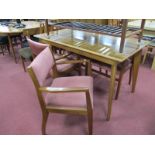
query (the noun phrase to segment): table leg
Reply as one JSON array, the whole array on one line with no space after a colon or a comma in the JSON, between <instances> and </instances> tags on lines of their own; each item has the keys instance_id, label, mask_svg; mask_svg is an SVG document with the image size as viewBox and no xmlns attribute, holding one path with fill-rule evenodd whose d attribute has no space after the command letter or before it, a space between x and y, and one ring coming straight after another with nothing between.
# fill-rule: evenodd
<instances>
[{"instance_id":1,"label":"table leg","mask_svg":"<svg viewBox=\"0 0 155 155\"><path fill-rule=\"evenodd\" d=\"M17 62L16 58L15 53L12 42L10 35L8 35L9 44L11 48L15 62L16 64Z\"/></svg>"},{"instance_id":2,"label":"table leg","mask_svg":"<svg viewBox=\"0 0 155 155\"><path fill-rule=\"evenodd\" d=\"M155 56L154 56L151 69L154 70L155 70Z\"/></svg>"},{"instance_id":3,"label":"table leg","mask_svg":"<svg viewBox=\"0 0 155 155\"><path fill-rule=\"evenodd\" d=\"M115 83L116 69L116 64L115 64L111 66L111 75L110 84L109 93L108 104L108 108L107 121L109 121L111 116L112 106L113 94L114 96Z\"/></svg>"},{"instance_id":4,"label":"table leg","mask_svg":"<svg viewBox=\"0 0 155 155\"><path fill-rule=\"evenodd\" d=\"M132 77L132 85L131 92L134 93L135 91L136 83L138 75L139 68L141 57L141 52L138 52L138 53L134 55L133 62L133 67L132 65L133 69L133 70L132 74L133 72Z\"/></svg>"}]
</instances>

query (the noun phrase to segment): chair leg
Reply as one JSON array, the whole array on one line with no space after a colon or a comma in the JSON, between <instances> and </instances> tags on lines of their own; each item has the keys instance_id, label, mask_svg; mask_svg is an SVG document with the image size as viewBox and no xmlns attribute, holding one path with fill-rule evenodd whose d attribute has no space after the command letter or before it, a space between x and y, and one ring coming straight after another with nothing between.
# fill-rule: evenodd
<instances>
[{"instance_id":1,"label":"chair leg","mask_svg":"<svg viewBox=\"0 0 155 155\"><path fill-rule=\"evenodd\" d=\"M78 74L81 75L82 75L81 68L82 70L81 66L83 65L79 64L78 65Z\"/></svg>"},{"instance_id":2,"label":"chair leg","mask_svg":"<svg viewBox=\"0 0 155 155\"><path fill-rule=\"evenodd\" d=\"M91 135L93 134L93 111L90 112L90 110L87 115L88 119L88 134Z\"/></svg>"},{"instance_id":3,"label":"chair leg","mask_svg":"<svg viewBox=\"0 0 155 155\"><path fill-rule=\"evenodd\" d=\"M46 125L48 117L49 112L48 114L48 112L44 113L43 112L42 121L42 135L46 135Z\"/></svg>"},{"instance_id":4,"label":"chair leg","mask_svg":"<svg viewBox=\"0 0 155 155\"><path fill-rule=\"evenodd\" d=\"M26 72L26 70L24 60L21 55L20 57L24 71Z\"/></svg>"},{"instance_id":5,"label":"chair leg","mask_svg":"<svg viewBox=\"0 0 155 155\"><path fill-rule=\"evenodd\" d=\"M18 45L17 38L15 36L14 38L14 42L17 47Z\"/></svg>"},{"instance_id":6,"label":"chair leg","mask_svg":"<svg viewBox=\"0 0 155 155\"><path fill-rule=\"evenodd\" d=\"M23 47L22 36L19 37L21 48Z\"/></svg>"},{"instance_id":7,"label":"chair leg","mask_svg":"<svg viewBox=\"0 0 155 155\"><path fill-rule=\"evenodd\" d=\"M130 85L131 84L132 76L132 65L129 72L129 80L128 84Z\"/></svg>"},{"instance_id":8,"label":"chair leg","mask_svg":"<svg viewBox=\"0 0 155 155\"><path fill-rule=\"evenodd\" d=\"M1 45L0 47L3 55L4 55L3 47Z\"/></svg>"},{"instance_id":9,"label":"chair leg","mask_svg":"<svg viewBox=\"0 0 155 155\"><path fill-rule=\"evenodd\" d=\"M88 73L87 74L88 76L92 76L92 64L91 61L88 65Z\"/></svg>"},{"instance_id":10,"label":"chair leg","mask_svg":"<svg viewBox=\"0 0 155 155\"><path fill-rule=\"evenodd\" d=\"M155 70L155 56L154 56L151 68L153 70Z\"/></svg>"},{"instance_id":11,"label":"chair leg","mask_svg":"<svg viewBox=\"0 0 155 155\"><path fill-rule=\"evenodd\" d=\"M6 46L9 53L10 56L10 48L8 44L7 46Z\"/></svg>"},{"instance_id":12,"label":"chair leg","mask_svg":"<svg viewBox=\"0 0 155 155\"><path fill-rule=\"evenodd\" d=\"M77 70L79 75L82 75L82 70L81 72L82 66L80 63L77 65ZM80 57L76 58L79 60L80 60Z\"/></svg>"},{"instance_id":13,"label":"chair leg","mask_svg":"<svg viewBox=\"0 0 155 155\"><path fill-rule=\"evenodd\" d=\"M118 99L121 85L123 76L123 72L120 72L119 77L118 84L116 92L115 99L116 101Z\"/></svg>"},{"instance_id":14,"label":"chair leg","mask_svg":"<svg viewBox=\"0 0 155 155\"><path fill-rule=\"evenodd\" d=\"M147 52L146 52L143 57L142 64L144 64L147 56Z\"/></svg>"},{"instance_id":15,"label":"chair leg","mask_svg":"<svg viewBox=\"0 0 155 155\"><path fill-rule=\"evenodd\" d=\"M108 75L108 70L106 68L105 74Z\"/></svg>"}]
</instances>

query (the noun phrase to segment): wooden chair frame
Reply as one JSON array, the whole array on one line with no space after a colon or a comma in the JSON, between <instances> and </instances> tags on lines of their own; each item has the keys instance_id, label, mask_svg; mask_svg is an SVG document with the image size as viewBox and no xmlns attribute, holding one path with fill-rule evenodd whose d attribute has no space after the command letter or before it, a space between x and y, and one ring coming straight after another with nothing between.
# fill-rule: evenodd
<instances>
[{"instance_id":1,"label":"wooden chair frame","mask_svg":"<svg viewBox=\"0 0 155 155\"><path fill-rule=\"evenodd\" d=\"M10 56L10 49L8 44L3 44L5 45L0 45L1 52L4 56L4 53L3 48L6 47L9 53Z\"/></svg>"},{"instance_id":2,"label":"wooden chair frame","mask_svg":"<svg viewBox=\"0 0 155 155\"><path fill-rule=\"evenodd\" d=\"M42 112L42 134L46 134L46 126L47 120L49 113L53 112L54 113L74 114L82 115L86 115L88 120L88 128L89 132L87 133L92 134L93 132L93 107L91 101L89 90L88 88L72 87L73 88L67 87L63 88L45 87L41 87L34 72L32 67L31 67L27 69L28 72L31 77L36 89L40 105ZM69 93L84 92L86 96L87 108L73 108L50 106L46 105L44 99L42 95L42 93ZM86 72L89 76L92 74L91 69L91 63L87 60L78 60L74 61L68 61L63 63L81 63L81 64L86 63ZM53 72L55 72L55 76L54 78L58 77L59 73L57 72L56 65L58 65L63 64L58 62L56 62L53 67Z\"/></svg>"},{"instance_id":3,"label":"wooden chair frame","mask_svg":"<svg viewBox=\"0 0 155 155\"><path fill-rule=\"evenodd\" d=\"M145 53L142 60L142 64L144 64L146 60L146 59L149 55L153 55L154 57L152 62L151 69L154 69L155 58L155 54L153 52L153 48L155 47L151 46L148 46L148 49Z\"/></svg>"},{"instance_id":4,"label":"wooden chair frame","mask_svg":"<svg viewBox=\"0 0 155 155\"><path fill-rule=\"evenodd\" d=\"M75 60L71 60L67 59L69 60L65 60L62 62L57 61L61 59L67 58L71 55L73 55L71 53L61 54L63 55L59 56L60 57L56 59L54 55L54 53L56 49L54 46L49 45L50 50L53 56L54 60L57 65L64 64L75 64L75 66L71 68L66 70L67 71L59 72L57 69L58 76L63 76L67 74L76 69L77 66L78 68L78 70L76 70L80 73L78 74L81 75L81 64L83 64L79 62L81 61Z\"/></svg>"},{"instance_id":5,"label":"wooden chair frame","mask_svg":"<svg viewBox=\"0 0 155 155\"><path fill-rule=\"evenodd\" d=\"M154 70L155 70L155 56L154 56L151 69Z\"/></svg>"},{"instance_id":6,"label":"wooden chair frame","mask_svg":"<svg viewBox=\"0 0 155 155\"><path fill-rule=\"evenodd\" d=\"M120 90L122 82L123 77L125 72L129 69L130 69L129 74L129 80L128 84L130 85L131 84L132 74L132 64L127 67L129 68L125 68L124 70L124 68L120 70L118 74L118 78L114 79L118 82L115 95L115 100L117 100L119 96L120 92ZM95 69L93 69L91 70L106 77L110 78L112 76L108 74L108 70L106 68L105 70L105 74L103 71L102 73L102 68L105 68L103 67L102 66L102 64L98 64L99 66L99 71ZM104 63L103 65L104 66Z\"/></svg>"}]
</instances>

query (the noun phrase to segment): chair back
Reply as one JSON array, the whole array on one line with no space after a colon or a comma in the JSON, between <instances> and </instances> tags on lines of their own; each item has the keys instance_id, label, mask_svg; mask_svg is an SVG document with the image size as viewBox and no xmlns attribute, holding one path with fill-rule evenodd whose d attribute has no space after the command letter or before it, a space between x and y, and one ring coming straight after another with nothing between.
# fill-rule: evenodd
<instances>
[{"instance_id":1,"label":"chair back","mask_svg":"<svg viewBox=\"0 0 155 155\"><path fill-rule=\"evenodd\" d=\"M36 88L37 89L41 86L45 86L45 82L48 77L50 72L53 67L54 67L55 63L54 59L49 47L46 47L33 61L28 67L28 69L27 69L30 74L31 77L33 81Z\"/></svg>"},{"instance_id":2,"label":"chair back","mask_svg":"<svg viewBox=\"0 0 155 155\"><path fill-rule=\"evenodd\" d=\"M45 83L50 71L51 71L51 67L52 69L54 65L55 64L52 53L51 52L49 47L46 47L33 61L28 67L27 70L32 80L36 90L40 105L43 113L46 109L43 95L39 90L40 87L43 87L47 85L43 83Z\"/></svg>"},{"instance_id":3,"label":"chair back","mask_svg":"<svg viewBox=\"0 0 155 155\"><path fill-rule=\"evenodd\" d=\"M36 56L42 51L46 48L50 46L48 44L44 44L34 41L27 37L26 38L27 40L30 48L31 48L33 55Z\"/></svg>"}]
</instances>

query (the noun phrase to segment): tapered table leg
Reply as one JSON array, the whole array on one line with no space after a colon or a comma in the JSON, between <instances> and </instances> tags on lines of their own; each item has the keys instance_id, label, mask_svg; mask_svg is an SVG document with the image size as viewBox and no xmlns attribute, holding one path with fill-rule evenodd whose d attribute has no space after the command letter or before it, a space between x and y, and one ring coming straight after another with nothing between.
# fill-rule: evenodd
<instances>
[{"instance_id":1,"label":"tapered table leg","mask_svg":"<svg viewBox=\"0 0 155 155\"><path fill-rule=\"evenodd\" d=\"M133 62L133 70L132 74L133 72L132 77L132 86L131 91L132 93L136 91L135 90L138 74L139 68L141 57L141 51L140 51L134 55Z\"/></svg>"},{"instance_id":2,"label":"tapered table leg","mask_svg":"<svg viewBox=\"0 0 155 155\"><path fill-rule=\"evenodd\" d=\"M155 56L154 56L151 69L154 70L155 70Z\"/></svg>"},{"instance_id":3,"label":"tapered table leg","mask_svg":"<svg viewBox=\"0 0 155 155\"><path fill-rule=\"evenodd\" d=\"M111 69L111 73L110 86L109 91L108 106L107 121L109 121L111 116L112 108L112 103L114 92L115 84L116 70L116 64L112 65Z\"/></svg>"},{"instance_id":4,"label":"tapered table leg","mask_svg":"<svg viewBox=\"0 0 155 155\"><path fill-rule=\"evenodd\" d=\"M17 62L15 53L12 42L11 37L12 36L8 35L9 44L12 51L15 62L16 64Z\"/></svg>"}]
</instances>

